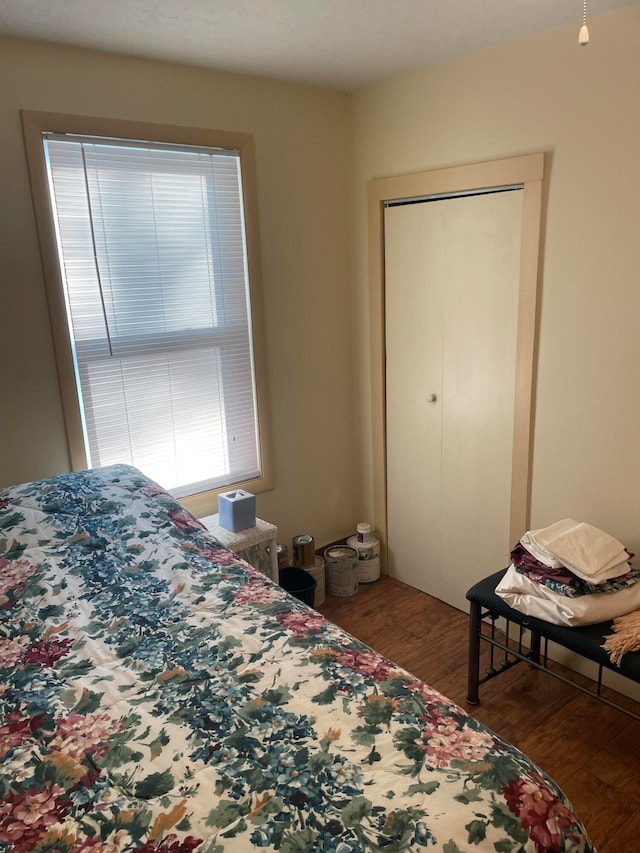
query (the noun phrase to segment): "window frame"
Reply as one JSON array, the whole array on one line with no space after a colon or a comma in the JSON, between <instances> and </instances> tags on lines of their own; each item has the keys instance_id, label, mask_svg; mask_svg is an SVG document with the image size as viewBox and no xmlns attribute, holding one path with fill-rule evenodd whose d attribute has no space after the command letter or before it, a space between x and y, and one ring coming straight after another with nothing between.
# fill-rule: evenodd
<instances>
[{"instance_id":1,"label":"window frame","mask_svg":"<svg viewBox=\"0 0 640 853\"><path fill-rule=\"evenodd\" d=\"M261 463L261 476L252 479L228 484L181 498L181 502L195 514L201 516L217 511L217 495L232 488L258 493L273 488L271 440L268 397L267 354L262 285L254 143L252 134L203 128L185 127L90 116L23 110L21 119L49 312L71 469L84 470L88 464L84 442L81 405L76 385L74 363L58 252L54 217L50 201L43 142L43 133L61 133L236 150L240 155L252 326L252 338L258 422L258 445Z\"/></svg>"}]
</instances>

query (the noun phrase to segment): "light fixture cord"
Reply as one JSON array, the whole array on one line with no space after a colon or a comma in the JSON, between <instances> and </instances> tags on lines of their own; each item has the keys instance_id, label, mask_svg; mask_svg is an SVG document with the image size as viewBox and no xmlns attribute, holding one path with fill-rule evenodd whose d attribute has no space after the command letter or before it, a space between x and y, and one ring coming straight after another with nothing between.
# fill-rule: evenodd
<instances>
[{"instance_id":1,"label":"light fixture cord","mask_svg":"<svg viewBox=\"0 0 640 853\"><path fill-rule=\"evenodd\" d=\"M587 0L583 0L583 10L582 25L580 29L578 41L581 46L586 46L589 42L589 33L586 21L587 17Z\"/></svg>"}]
</instances>

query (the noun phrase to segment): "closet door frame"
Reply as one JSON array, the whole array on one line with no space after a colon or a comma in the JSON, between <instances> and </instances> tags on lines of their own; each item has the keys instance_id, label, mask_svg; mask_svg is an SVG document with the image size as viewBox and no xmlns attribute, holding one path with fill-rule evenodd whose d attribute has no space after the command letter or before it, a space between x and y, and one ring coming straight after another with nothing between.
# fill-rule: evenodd
<instances>
[{"instance_id":1,"label":"closet door frame","mask_svg":"<svg viewBox=\"0 0 640 853\"><path fill-rule=\"evenodd\" d=\"M386 442L386 416L384 207L387 202L519 185L523 187L522 232L517 330L510 518L509 522L510 542L514 543L529 526L533 411L538 301L538 287L542 206L545 161L543 152L528 155L371 180L368 185L368 216L372 445L373 491L373 520L383 545L383 568L386 572L387 514Z\"/></svg>"}]
</instances>

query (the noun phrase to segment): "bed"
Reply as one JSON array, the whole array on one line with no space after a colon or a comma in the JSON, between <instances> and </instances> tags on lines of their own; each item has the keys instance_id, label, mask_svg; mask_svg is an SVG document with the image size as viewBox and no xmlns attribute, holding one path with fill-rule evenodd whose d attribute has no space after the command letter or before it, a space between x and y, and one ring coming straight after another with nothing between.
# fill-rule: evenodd
<instances>
[{"instance_id":1,"label":"bed","mask_svg":"<svg viewBox=\"0 0 640 853\"><path fill-rule=\"evenodd\" d=\"M262 849L286 853L425 850L455 851L593 851L587 833L560 789L521 753L428 686L336 627L220 545L206 529L164 490L131 466L113 466L50 478L0 491L0 850L69 853L217 853Z\"/></svg>"}]
</instances>

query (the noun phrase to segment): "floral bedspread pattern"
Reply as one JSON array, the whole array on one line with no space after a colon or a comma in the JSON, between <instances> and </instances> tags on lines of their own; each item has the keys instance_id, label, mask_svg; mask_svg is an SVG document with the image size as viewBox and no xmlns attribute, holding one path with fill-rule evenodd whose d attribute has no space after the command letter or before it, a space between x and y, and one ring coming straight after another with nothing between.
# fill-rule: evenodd
<instances>
[{"instance_id":1,"label":"floral bedspread pattern","mask_svg":"<svg viewBox=\"0 0 640 853\"><path fill-rule=\"evenodd\" d=\"M418 850L461 851L593 851L589 838L559 788L524 756L430 688L337 628L219 546L202 525L159 487L129 466L113 466L27 484L0 492L0 850L66 853L192 853L222 853L262 848L285 853Z\"/></svg>"}]
</instances>

